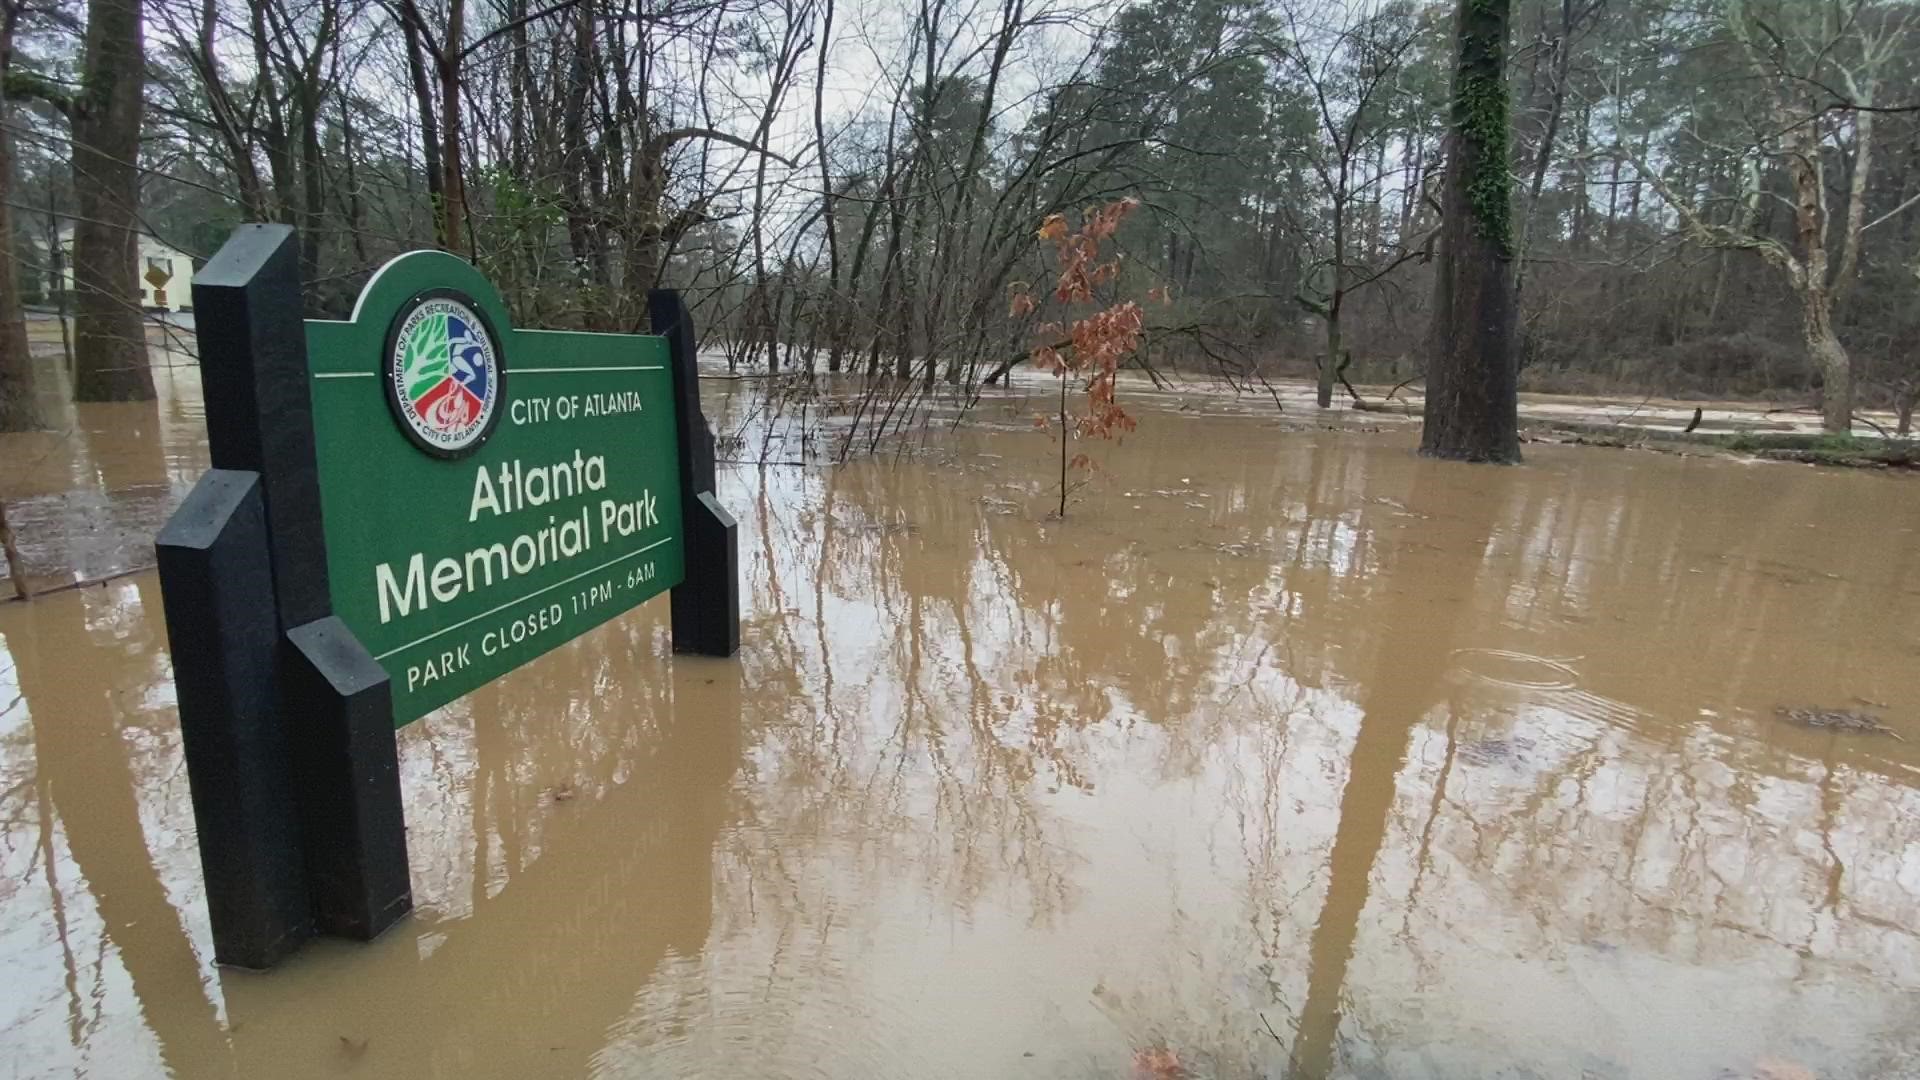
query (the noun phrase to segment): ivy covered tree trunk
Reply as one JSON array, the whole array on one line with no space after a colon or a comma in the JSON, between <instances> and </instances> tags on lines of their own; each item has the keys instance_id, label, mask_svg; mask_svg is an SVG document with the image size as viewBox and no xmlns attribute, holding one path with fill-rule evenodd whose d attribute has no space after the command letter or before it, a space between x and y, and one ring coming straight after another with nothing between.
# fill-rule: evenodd
<instances>
[{"instance_id":1,"label":"ivy covered tree trunk","mask_svg":"<svg viewBox=\"0 0 1920 1080\"><path fill-rule=\"evenodd\" d=\"M1421 451L1426 455L1460 460L1513 463L1518 461L1512 182L1509 167L1509 101L1505 77L1505 53L1512 0L1459 0L1456 28L1457 47L1430 354Z\"/></svg>"},{"instance_id":2,"label":"ivy covered tree trunk","mask_svg":"<svg viewBox=\"0 0 1920 1080\"><path fill-rule=\"evenodd\" d=\"M141 0L90 0L82 89L72 108L73 145L72 168L77 207L74 235L73 271L76 293L74 398L79 401L151 400L156 395L148 363L136 261L136 219L139 202L138 160L144 84Z\"/></svg>"}]
</instances>

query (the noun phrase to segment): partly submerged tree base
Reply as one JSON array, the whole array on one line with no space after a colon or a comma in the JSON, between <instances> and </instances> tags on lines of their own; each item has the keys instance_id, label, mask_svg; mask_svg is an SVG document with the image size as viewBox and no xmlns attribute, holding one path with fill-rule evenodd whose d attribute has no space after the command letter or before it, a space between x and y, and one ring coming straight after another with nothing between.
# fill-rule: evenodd
<instances>
[{"instance_id":1,"label":"partly submerged tree base","mask_svg":"<svg viewBox=\"0 0 1920 1080\"><path fill-rule=\"evenodd\" d=\"M1508 143L1509 105L1505 74L1510 0L1460 0L1456 16L1457 50L1434 300L1421 452L1429 457L1481 463L1519 463L1517 408L1517 324Z\"/></svg>"},{"instance_id":2,"label":"partly submerged tree base","mask_svg":"<svg viewBox=\"0 0 1920 1080\"><path fill-rule=\"evenodd\" d=\"M157 395L150 372L142 368L123 368L79 372L74 379L73 400L83 403L141 402L155 400Z\"/></svg>"},{"instance_id":3,"label":"partly submerged tree base","mask_svg":"<svg viewBox=\"0 0 1920 1080\"><path fill-rule=\"evenodd\" d=\"M1476 447L1453 449L1441 449L1422 446L1418 452L1421 456L1435 459L1473 463L1518 465L1522 463L1522 457L1516 448L1511 454L1499 454L1485 451Z\"/></svg>"},{"instance_id":4,"label":"partly submerged tree base","mask_svg":"<svg viewBox=\"0 0 1920 1080\"><path fill-rule=\"evenodd\" d=\"M23 388L11 387L5 380L4 375L0 375L0 433L14 433L41 430L49 426L40 409L30 382Z\"/></svg>"}]
</instances>

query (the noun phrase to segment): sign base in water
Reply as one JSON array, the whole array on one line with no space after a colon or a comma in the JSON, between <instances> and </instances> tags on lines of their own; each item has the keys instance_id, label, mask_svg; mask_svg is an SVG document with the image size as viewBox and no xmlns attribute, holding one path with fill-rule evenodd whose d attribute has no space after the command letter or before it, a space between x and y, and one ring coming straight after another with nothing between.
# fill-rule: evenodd
<instances>
[{"instance_id":1,"label":"sign base in water","mask_svg":"<svg viewBox=\"0 0 1920 1080\"><path fill-rule=\"evenodd\" d=\"M472 265L442 252L413 252L390 261L366 285L348 321L302 321L296 238L287 226L242 226L196 278L194 292L212 466L158 536L158 562L217 961L268 968L314 933L371 939L412 907L393 730L662 592L671 591L674 651L730 657L739 647L736 525L714 498L713 437L700 410L692 324L677 293L649 294L654 336L516 330L497 292Z\"/></svg>"}]
</instances>

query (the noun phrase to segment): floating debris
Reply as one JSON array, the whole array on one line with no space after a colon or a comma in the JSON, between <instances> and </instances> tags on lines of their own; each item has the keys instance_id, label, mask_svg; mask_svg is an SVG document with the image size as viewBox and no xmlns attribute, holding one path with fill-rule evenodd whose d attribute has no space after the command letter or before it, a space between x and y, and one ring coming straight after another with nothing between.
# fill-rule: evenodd
<instances>
[{"instance_id":1,"label":"floating debris","mask_svg":"<svg viewBox=\"0 0 1920 1080\"><path fill-rule=\"evenodd\" d=\"M1463 742L1457 750L1457 757L1467 764L1484 767L1505 763L1512 763L1524 760L1525 752L1533 748L1534 741L1524 737L1505 738L1489 737Z\"/></svg>"},{"instance_id":2,"label":"floating debris","mask_svg":"<svg viewBox=\"0 0 1920 1080\"><path fill-rule=\"evenodd\" d=\"M1775 717L1800 727L1833 731L1837 733L1881 734L1905 741L1899 733L1888 727L1872 714L1855 710L1833 710L1805 707L1778 706L1775 710Z\"/></svg>"}]
</instances>

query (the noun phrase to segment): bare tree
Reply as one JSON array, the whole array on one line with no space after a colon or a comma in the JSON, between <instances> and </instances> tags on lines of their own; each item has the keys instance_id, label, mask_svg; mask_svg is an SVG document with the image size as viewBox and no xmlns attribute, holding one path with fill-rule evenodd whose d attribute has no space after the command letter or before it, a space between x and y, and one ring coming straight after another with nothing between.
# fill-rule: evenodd
<instances>
[{"instance_id":1,"label":"bare tree","mask_svg":"<svg viewBox=\"0 0 1920 1080\"><path fill-rule=\"evenodd\" d=\"M1845 434L1852 429L1855 395L1853 361L1837 329L1836 313L1858 276L1864 234L1916 204L1913 199L1870 221L1866 201L1873 176L1878 94L1883 68L1912 46L1913 9L1874 8L1862 0L1761 3L1727 0L1718 14L1727 37L1751 75L1759 96L1752 117L1754 140L1743 152L1779 162L1793 216L1791 240L1782 240L1759 226L1760 216L1752 210L1764 192L1758 162L1743 168L1740 204L1748 209L1732 222L1715 222L1690 193L1675 186L1642 156L1623 146L1620 150L1679 218L1685 235L1704 247L1751 251L1782 271L1800 304L1800 329L1806 352L1822 379L1822 420L1826 431ZM1830 172L1846 177L1837 213Z\"/></svg>"},{"instance_id":2,"label":"bare tree","mask_svg":"<svg viewBox=\"0 0 1920 1080\"><path fill-rule=\"evenodd\" d=\"M1317 363L1317 402L1322 409L1331 406L1334 385L1346 362L1342 320L1351 294L1375 284L1419 254L1417 245L1390 252L1379 251L1378 207L1383 188L1393 181L1383 163L1389 132L1384 124L1388 97L1396 88L1402 63L1419 38L1422 28L1411 10L1394 4L1384 8L1363 4L1341 8L1332 27L1320 28L1301 14L1299 0L1291 0L1282 8L1290 42L1277 53L1283 67L1308 89L1320 137L1307 143L1304 154L1324 209L1324 230L1296 222L1293 231L1304 239L1313 255L1294 301L1323 321L1325 351ZM1361 228L1368 208L1375 210L1371 228Z\"/></svg>"}]
</instances>

